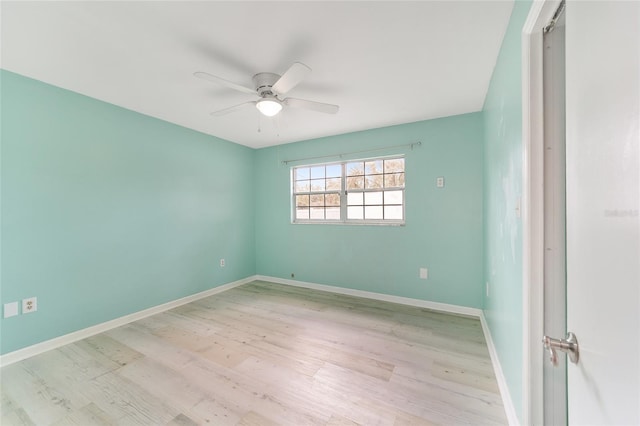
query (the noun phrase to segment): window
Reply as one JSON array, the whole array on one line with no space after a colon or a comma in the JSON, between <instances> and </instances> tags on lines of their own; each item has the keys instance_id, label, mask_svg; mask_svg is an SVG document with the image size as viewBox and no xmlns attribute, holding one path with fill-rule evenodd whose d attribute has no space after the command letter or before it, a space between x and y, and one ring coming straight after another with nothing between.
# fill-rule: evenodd
<instances>
[{"instance_id":1,"label":"window","mask_svg":"<svg viewBox=\"0 0 640 426\"><path fill-rule=\"evenodd\" d=\"M312 165L299 166L292 169L293 203L293 222L298 223L379 223L402 224L404 220L405 160L401 157L392 157Z\"/></svg>"}]
</instances>

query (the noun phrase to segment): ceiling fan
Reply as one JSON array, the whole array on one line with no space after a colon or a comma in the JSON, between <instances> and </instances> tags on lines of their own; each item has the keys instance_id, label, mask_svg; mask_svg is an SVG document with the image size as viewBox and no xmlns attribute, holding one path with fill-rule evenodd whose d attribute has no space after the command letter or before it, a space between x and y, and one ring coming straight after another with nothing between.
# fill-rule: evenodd
<instances>
[{"instance_id":1,"label":"ceiling fan","mask_svg":"<svg viewBox=\"0 0 640 426\"><path fill-rule=\"evenodd\" d=\"M294 98L281 98L296 86L311 72L311 68L299 62L294 62L282 76L266 72L255 74L252 79L255 88L253 89L204 72L195 72L194 76L229 87L244 93L258 95L259 99L255 101L250 101L216 111L211 113L212 116L219 116L230 113L243 108L248 105L254 105L263 114L269 117L277 115L284 107L298 108L336 115L339 109L338 105L324 103Z\"/></svg>"}]
</instances>

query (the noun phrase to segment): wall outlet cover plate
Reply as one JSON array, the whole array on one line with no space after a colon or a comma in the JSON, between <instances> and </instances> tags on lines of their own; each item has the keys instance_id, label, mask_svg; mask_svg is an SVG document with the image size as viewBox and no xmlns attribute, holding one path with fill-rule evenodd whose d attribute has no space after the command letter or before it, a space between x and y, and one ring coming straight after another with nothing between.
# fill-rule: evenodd
<instances>
[{"instance_id":1,"label":"wall outlet cover plate","mask_svg":"<svg viewBox=\"0 0 640 426\"><path fill-rule=\"evenodd\" d=\"M22 313L24 314L33 312L37 311L37 298L35 297L30 297L32 298L23 299L22 302Z\"/></svg>"},{"instance_id":2,"label":"wall outlet cover plate","mask_svg":"<svg viewBox=\"0 0 640 426\"><path fill-rule=\"evenodd\" d=\"M428 269L426 268L420 268L419 274L421 279L427 279L428 277Z\"/></svg>"}]
</instances>

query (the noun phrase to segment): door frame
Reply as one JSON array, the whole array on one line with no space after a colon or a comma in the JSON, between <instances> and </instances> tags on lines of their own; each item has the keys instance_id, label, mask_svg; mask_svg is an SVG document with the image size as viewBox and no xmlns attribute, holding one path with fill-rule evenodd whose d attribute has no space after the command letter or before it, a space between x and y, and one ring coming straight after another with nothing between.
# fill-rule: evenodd
<instances>
[{"instance_id":1,"label":"door frame","mask_svg":"<svg viewBox=\"0 0 640 426\"><path fill-rule=\"evenodd\" d=\"M549 23L562 0L542 0L533 2L522 31L522 170L523 176L522 207L523 251L523 329L522 390L522 423L526 425L543 424L544 417L543 388L543 372L544 352L542 342L544 326L544 200L544 168L543 49L543 28Z\"/></svg>"}]
</instances>

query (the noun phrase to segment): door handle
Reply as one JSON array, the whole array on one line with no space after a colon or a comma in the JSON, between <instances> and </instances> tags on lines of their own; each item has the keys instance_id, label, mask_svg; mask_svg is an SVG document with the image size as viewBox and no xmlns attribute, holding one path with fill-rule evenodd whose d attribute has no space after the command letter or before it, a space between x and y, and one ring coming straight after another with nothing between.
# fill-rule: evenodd
<instances>
[{"instance_id":1,"label":"door handle","mask_svg":"<svg viewBox=\"0 0 640 426\"><path fill-rule=\"evenodd\" d=\"M566 339L556 339L548 336L544 336L542 341L544 344L545 349L549 350L550 360L555 367L558 363L557 354L557 350L567 353L568 358L572 363L577 364L579 359L579 347L577 339L574 333L568 332Z\"/></svg>"}]
</instances>

